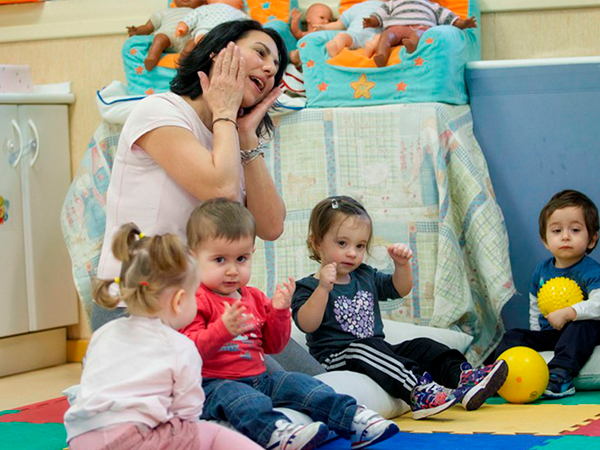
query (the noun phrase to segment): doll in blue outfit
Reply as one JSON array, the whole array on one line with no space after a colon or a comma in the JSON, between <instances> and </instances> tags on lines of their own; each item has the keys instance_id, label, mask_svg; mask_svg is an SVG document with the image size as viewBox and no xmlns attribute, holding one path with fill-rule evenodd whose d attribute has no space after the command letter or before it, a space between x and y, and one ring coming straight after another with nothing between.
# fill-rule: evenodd
<instances>
[{"instance_id":1,"label":"doll in blue outfit","mask_svg":"<svg viewBox=\"0 0 600 450\"><path fill-rule=\"evenodd\" d=\"M539 232L544 245L553 256L539 263L534 271L530 289L530 329L514 329L506 332L494 355L498 356L507 349L517 346L526 346L538 351L554 351L554 357L548 364L550 371L550 380L543 397L560 398L575 394L574 379L593 353L595 346L600 345L600 264L588 256L597 245L599 229L599 216L597 206L585 195L575 190L564 190L554 195L541 211L539 218ZM563 277L571 279L577 283L583 292L584 301L552 312L545 317L541 314L537 300L538 292L545 282L557 277Z\"/></svg>"},{"instance_id":2,"label":"doll in blue outfit","mask_svg":"<svg viewBox=\"0 0 600 450\"><path fill-rule=\"evenodd\" d=\"M374 38L377 33L382 31L382 28L363 28L363 19L368 17L381 7L384 2L376 0L368 0L354 5L341 14L340 18L336 21L327 24L315 25L316 31L331 30L339 30L344 32L339 33L325 45L328 54L332 57L336 56L345 48L354 49L363 47Z\"/></svg>"},{"instance_id":3,"label":"doll in blue outfit","mask_svg":"<svg viewBox=\"0 0 600 450\"><path fill-rule=\"evenodd\" d=\"M385 341L379 301L407 296L413 286L411 262L412 250L402 242L390 245L387 250L394 265L394 274L385 274L364 263L363 259L369 251L373 235L371 218L363 206L353 198L335 195L322 201L313 208L309 222L308 250L312 258L321 264L316 273L297 281L292 300L292 317L300 329L306 333L309 351L327 371L348 370L365 374L371 378L393 397L400 398L411 406L413 419L421 419L440 413L460 401L466 410L476 410L501 387L508 373L508 367L503 359L485 367L473 369L460 352L431 339L417 338L394 345Z\"/></svg>"}]
</instances>

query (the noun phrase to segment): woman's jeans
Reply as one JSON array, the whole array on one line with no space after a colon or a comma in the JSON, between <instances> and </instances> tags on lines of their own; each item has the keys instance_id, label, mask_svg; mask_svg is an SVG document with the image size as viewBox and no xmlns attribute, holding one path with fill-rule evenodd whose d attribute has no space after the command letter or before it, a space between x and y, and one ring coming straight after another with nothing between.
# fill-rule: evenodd
<instances>
[{"instance_id":1,"label":"woman's jeans","mask_svg":"<svg viewBox=\"0 0 600 450\"><path fill-rule=\"evenodd\" d=\"M227 420L237 430L264 447L267 445L276 427L275 423L279 420L290 421L284 414L272 408L277 407L285 407L304 413L314 420L323 422L333 431L345 438L350 438L352 421L357 409L356 400L349 396L336 393L331 387L312 377L301 373L276 371L271 374L264 373L257 376L232 380L213 378L204 378L203 385L206 397L201 419L210 419Z\"/></svg>"}]
</instances>

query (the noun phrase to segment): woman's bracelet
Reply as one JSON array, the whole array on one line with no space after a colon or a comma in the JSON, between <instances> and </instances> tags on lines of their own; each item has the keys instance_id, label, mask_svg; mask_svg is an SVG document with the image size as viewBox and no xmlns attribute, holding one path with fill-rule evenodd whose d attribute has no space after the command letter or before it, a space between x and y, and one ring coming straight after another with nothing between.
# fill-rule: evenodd
<instances>
[{"instance_id":1,"label":"woman's bracelet","mask_svg":"<svg viewBox=\"0 0 600 450\"><path fill-rule=\"evenodd\" d=\"M239 129L238 125L236 121L232 119L223 117L221 117L213 120L212 124L213 128L215 124L216 123L220 121L225 121L233 123L235 126L237 131Z\"/></svg>"},{"instance_id":2,"label":"woman's bracelet","mask_svg":"<svg viewBox=\"0 0 600 450\"><path fill-rule=\"evenodd\" d=\"M259 156L264 156L264 149L266 146L265 142L259 140L258 145L256 148L248 150L240 150L241 160L243 166L247 165Z\"/></svg>"}]
</instances>

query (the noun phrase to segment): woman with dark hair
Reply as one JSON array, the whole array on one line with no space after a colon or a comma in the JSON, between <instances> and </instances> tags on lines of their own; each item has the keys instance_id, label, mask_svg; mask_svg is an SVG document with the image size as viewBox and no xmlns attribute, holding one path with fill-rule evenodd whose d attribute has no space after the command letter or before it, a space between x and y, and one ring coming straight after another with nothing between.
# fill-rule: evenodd
<instances>
[{"instance_id":1,"label":"woman with dark hair","mask_svg":"<svg viewBox=\"0 0 600 450\"><path fill-rule=\"evenodd\" d=\"M101 279L115 279L114 292L118 293L119 262L112 253L111 244L115 233L123 223L137 223L142 232L151 235L173 233L185 240L185 227L191 211L203 201L217 197L224 197L243 202L255 218L258 236L265 240L275 240L282 234L285 215L285 207L264 161L263 143L259 138L270 137L274 128L267 112L280 94L278 87L287 63L287 51L281 38L275 31L263 28L258 22L249 20L224 23L205 35L195 48L182 60L169 92L150 96L140 102L127 119L121 134L108 190L106 208L107 222L97 275ZM108 321L125 314L124 308L118 308L116 313L93 304L91 319L94 330Z\"/></svg>"}]
</instances>

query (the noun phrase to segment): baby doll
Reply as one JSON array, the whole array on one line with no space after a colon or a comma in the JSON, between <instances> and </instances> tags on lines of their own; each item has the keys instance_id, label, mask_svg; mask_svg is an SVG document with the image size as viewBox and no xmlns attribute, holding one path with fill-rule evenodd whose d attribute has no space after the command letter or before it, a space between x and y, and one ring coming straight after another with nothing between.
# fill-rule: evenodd
<instances>
[{"instance_id":1,"label":"baby doll","mask_svg":"<svg viewBox=\"0 0 600 450\"><path fill-rule=\"evenodd\" d=\"M413 53L417 47L421 36L427 29L439 25L452 25L460 29L477 28L476 17L471 17L463 20L450 10L428 0L390 0L374 13L363 20L363 28L370 28L383 26L384 30L382 34L374 38L366 47L366 53L368 57L374 55L373 59L378 67L382 67L386 65L391 52L391 48L400 44L404 45L408 53Z\"/></svg>"},{"instance_id":2,"label":"baby doll","mask_svg":"<svg viewBox=\"0 0 600 450\"><path fill-rule=\"evenodd\" d=\"M308 8L306 12L307 31L301 31L299 24L301 14L297 9L293 9L291 13L291 19L290 28L293 35L297 40L299 40L306 35L315 31L317 31L317 26L328 24L333 21L333 12L329 6L319 3L315 3ZM298 50L296 49L289 52L290 62L299 68L301 63Z\"/></svg>"},{"instance_id":3,"label":"baby doll","mask_svg":"<svg viewBox=\"0 0 600 450\"><path fill-rule=\"evenodd\" d=\"M193 39L188 40L184 48L183 53L189 53L202 38L202 37L216 26L229 21L238 20L246 20L250 18L242 11L243 5L242 0L207 0L205 5L195 9L187 15L178 24L175 33L176 37L183 37L193 32Z\"/></svg>"},{"instance_id":4,"label":"baby doll","mask_svg":"<svg viewBox=\"0 0 600 450\"><path fill-rule=\"evenodd\" d=\"M344 12L337 21L315 27L318 30L347 30L343 33L339 33L330 41L325 46L329 55L333 57L340 53L344 48L357 48L362 47L373 38L378 30L366 29L362 26L363 22L363 18L367 17L381 7L382 2L378 0L369 0L354 5Z\"/></svg>"},{"instance_id":5,"label":"baby doll","mask_svg":"<svg viewBox=\"0 0 600 450\"><path fill-rule=\"evenodd\" d=\"M175 8L167 8L153 13L146 24L138 27L134 26L127 27L129 36L154 34L154 38L145 60L144 65L147 71L151 71L157 64L163 52L167 50L177 53L181 52L186 44L187 40L176 36L175 31L177 24L188 14L198 7L204 4L206 0L174 0Z\"/></svg>"}]
</instances>

